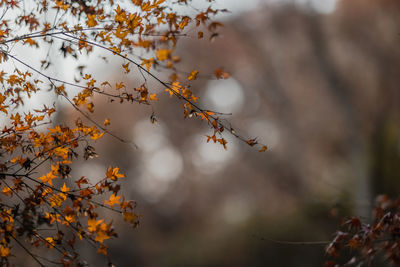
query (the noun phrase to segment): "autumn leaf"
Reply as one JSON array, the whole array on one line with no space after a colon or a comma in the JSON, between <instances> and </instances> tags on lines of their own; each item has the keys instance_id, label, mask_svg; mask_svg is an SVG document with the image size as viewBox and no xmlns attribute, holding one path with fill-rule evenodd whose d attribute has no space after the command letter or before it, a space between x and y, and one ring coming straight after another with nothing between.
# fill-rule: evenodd
<instances>
[{"instance_id":1,"label":"autumn leaf","mask_svg":"<svg viewBox=\"0 0 400 267\"><path fill-rule=\"evenodd\" d=\"M265 152L267 150L267 146L264 145L259 151L260 152Z\"/></svg>"},{"instance_id":2,"label":"autumn leaf","mask_svg":"<svg viewBox=\"0 0 400 267\"><path fill-rule=\"evenodd\" d=\"M100 133L92 133L90 136L91 139L95 141L96 141L102 137L103 137L104 133L104 132Z\"/></svg>"},{"instance_id":3,"label":"autumn leaf","mask_svg":"<svg viewBox=\"0 0 400 267\"><path fill-rule=\"evenodd\" d=\"M10 256L10 248L8 247L4 247L2 244L0 247L0 257L5 258L9 256Z\"/></svg>"},{"instance_id":4,"label":"autumn leaf","mask_svg":"<svg viewBox=\"0 0 400 267\"><path fill-rule=\"evenodd\" d=\"M173 82L171 87L165 89L165 91L167 91L170 95L171 98L174 94L180 94L180 91L182 87L180 83L178 82Z\"/></svg>"},{"instance_id":5,"label":"autumn leaf","mask_svg":"<svg viewBox=\"0 0 400 267\"><path fill-rule=\"evenodd\" d=\"M116 83L116 90L120 90L120 89L125 87L124 83L122 82L118 83Z\"/></svg>"},{"instance_id":6,"label":"autumn leaf","mask_svg":"<svg viewBox=\"0 0 400 267\"><path fill-rule=\"evenodd\" d=\"M215 140L220 143L224 148L225 149L227 149L227 145L226 147L227 142L224 138L220 138L220 139Z\"/></svg>"},{"instance_id":7,"label":"autumn leaf","mask_svg":"<svg viewBox=\"0 0 400 267\"><path fill-rule=\"evenodd\" d=\"M87 15L88 19L86 22L86 23L88 26L89 27L93 27L97 25L98 24L96 20L96 16L95 14L93 15L89 14Z\"/></svg>"},{"instance_id":8,"label":"autumn leaf","mask_svg":"<svg viewBox=\"0 0 400 267\"><path fill-rule=\"evenodd\" d=\"M127 74L128 73L130 72L129 65L130 63L129 62L125 64L122 64L122 66Z\"/></svg>"},{"instance_id":9,"label":"autumn leaf","mask_svg":"<svg viewBox=\"0 0 400 267\"><path fill-rule=\"evenodd\" d=\"M214 71L215 75L217 78L218 79L228 79L230 77L229 73L225 72L222 68L218 68L220 69L217 69Z\"/></svg>"},{"instance_id":10,"label":"autumn leaf","mask_svg":"<svg viewBox=\"0 0 400 267\"><path fill-rule=\"evenodd\" d=\"M150 94L149 99L155 101L157 101L158 100L157 95L158 94Z\"/></svg>"},{"instance_id":11,"label":"autumn leaf","mask_svg":"<svg viewBox=\"0 0 400 267\"><path fill-rule=\"evenodd\" d=\"M34 39L28 38L26 39L25 39L24 43L26 43L30 45L31 46L39 47L38 43L33 40Z\"/></svg>"},{"instance_id":12,"label":"autumn leaf","mask_svg":"<svg viewBox=\"0 0 400 267\"><path fill-rule=\"evenodd\" d=\"M94 112L94 105L92 102L87 105L88 110L92 113Z\"/></svg>"},{"instance_id":13,"label":"autumn leaf","mask_svg":"<svg viewBox=\"0 0 400 267\"><path fill-rule=\"evenodd\" d=\"M149 71L151 67L154 63L154 58L149 58L151 59L143 59L141 65L141 66L145 66L147 71Z\"/></svg>"},{"instance_id":14,"label":"autumn leaf","mask_svg":"<svg viewBox=\"0 0 400 267\"><path fill-rule=\"evenodd\" d=\"M124 212L123 214L124 220L130 223L134 223L134 222L137 217L136 215L135 215L131 212Z\"/></svg>"},{"instance_id":15,"label":"autumn leaf","mask_svg":"<svg viewBox=\"0 0 400 267\"><path fill-rule=\"evenodd\" d=\"M49 237L45 238L46 243L45 243L48 248L53 248L55 246L55 242L53 238L52 237Z\"/></svg>"},{"instance_id":16,"label":"autumn leaf","mask_svg":"<svg viewBox=\"0 0 400 267\"><path fill-rule=\"evenodd\" d=\"M97 234L95 238L95 242L96 241L100 243L103 243L105 239L106 240L110 238L110 236L106 235L108 234L102 231L99 232L97 232Z\"/></svg>"},{"instance_id":17,"label":"autumn leaf","mask_svg":"<svg viewBox=\"0 0 400 267\"><path fill-rule=\"evenodd\" d=\"M197 78L197 74L200 73L196 70L193 70L187 78L189 80L195 80Z\"/></svg>"},{"instance_id":18,"label":"autumn leaf","mask_svg":"<svg viewBox=\"0 0 400 267\"><path fill-rule=\"evenodd\" d=\"M109 199L110 200L106 200L105 199L104 204L106 204L112 207L117 204L121 204L120 203L119 199L122 197L118 196L114 195L116 194L112 194Z\"/></svg>"},{"instance_id":19,"label":"autumn leaf","mask_svg":"<svg viewBox=\"0 0 400 267\"><path fill-rule=\"evenodd\" d=\"M165 49L160 49L156 51L156 55L157 59L163 61L167 59L170 55L171 54L171 50Z\"/></svg>"},{"instance_id":20,"label":"autumn leaf","mask_svg":"<svg viewBox=\"0 0 400 267\"><path fill-rule=\"evenodd\" d=\"M3 194L7 196L11 196L13 194L12 190L8 187L3 187L2 192Z\"/></svg>"},{"instance_id":21,"label":"autumn leaf","mask_svg":"<svg viewBox=\"0 0 400 267\"><path fill-rule=\"evenodd\" d=\"M81 188L81 185L84 184L88 184L88 180L83 176L77 181L74 182L79 186L77 187Z\"/></svg>"},{"instance_id":22,"label":"autumn leaf","mask_svg":"<svg viewBox=\"0 0 400 267\"><path fill-rule=\"evenodd\" d=\"M123 178L126 176L123 174L119 173L119 167L112 168L114 167L110 166L107 170L106 175L106 177L111 179L115 181L116 181L121 178Z\"/></svg>"},{"instance_id":23,"label":"autumn leaf","mask_svg":"<svg viewBox=\"0 0 400 267\"><path fill-rule=\"evenodd\" d=\"M349 240L348 245L350 248L350 249L354 249L357 248L358 244L358 243L357 239L353 238Z\"/></svg>"},{"instance_id":24,"label":"autumn leaf","mask_svg":"<svg viewBox=\"0 0 400 267\"><path fill-rule=\"evenodd\" d=\"M56 8L59 8L65 11L67 11L70 6L69 4L64 4L64 1L58 0L56 2Z\"/></svg>"},{"instance_id":25,"label":"autumn leaf","mask_svg":"<svg viewBox=\"0 0 400 267\"><path fill-rule=\"evenodd\" d=\"M108 247L102 244L99 248L98 247L97 253L100 254L108 255L107 250Z\"/></svg>"},{"instance_id":26,"label":"autumn leaf","mask_svg":"<svg viewBox=\"0 0 400 267\"><path fill-rule=\"evenodd\" d=\"M47 174L42 176L39 178L43 183L47 183L51 186L53 185L52 180L58 177L54 175L53 172L50 172L48 173Z\"/></svg>"},{"instance_id":27,"label":"autumn leaf","mask_svg":"<svg viewBox=\"0 0 400 267\"><path fill-rule=\"evenodd\" d=\"M69 191L71 189L67 187L65 183L64 183L61 189L62 192L65 193Z\"/></svg>"},{"instance_id":28,"label":"autumn leaf","mask_svg":"<svg viewBox=\"0 0 400 267\"><path fill-rule=\"evenodd\" d=\"M252 139L250 139L245 142L250 146L254 146L259 143L257 142L256 138Z\"/></svg>"},{"instance_id":29,"label":"autumn leaf","mask_svg":"<svg viewBox=\"0 0 400 267\"><path fill-rule=\"evenodd\" d=\"M88 222L88 227L87 227L90 232L96 232L99 226L104 220L89 219Z\"/></svg>"}]
</instances>

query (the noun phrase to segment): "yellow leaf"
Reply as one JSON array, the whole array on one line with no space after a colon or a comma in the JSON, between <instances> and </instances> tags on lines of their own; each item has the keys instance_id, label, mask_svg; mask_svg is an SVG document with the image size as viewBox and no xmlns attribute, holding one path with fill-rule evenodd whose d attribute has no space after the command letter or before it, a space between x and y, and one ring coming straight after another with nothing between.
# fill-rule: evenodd
<instances>
[{"instance_id":1,"label":"yellow leaf","mask_svg":"<svg viewBox=\"0 0 400 267\"><path fill-rule=\"evenodd\" d=\"M13 194L12 190L8 187L3 187L2 191L4 195L9 196Z\"/></svg>"},{"instance_id":2,"label":"yellow leaf","mask_svg":"<svg viewBox=\"0 0 400 267\"><path fill-rule=\"evenodd\" d=\"M88 110L92 113L94 112L94 105L92 102L87 105Z\"/></svg>"},{"instance_id":3,"label":"yellow leaf","mask_svg":"<svg viewBox=\"0 0 400 267\"><path fill-rule=\"evenodd\" d=\"M180 91L182 87L179 82L173 82L171 87L170 88L166 88L165 91L169 92L171 98L174 94L180 95Z\"/></svg>"},{"instance_id":4,"label":"yellow leaf","mask_svg":"<svg viewBox=\"0 0 400 267\"><path fill-rule=\"evenodd\" d=\"M122 64L122 66L125 70L127 74L128 73L130 72L129 66L129 62L125 64Z\"/></svg>"},{"instance_id":5,"label":"yellow leaf","mask_svg":"<svg viewBox=\"0 0 400 267\"><path fill-rule=\"evenodd\" d=\"M157 59L163 61L167 59L170 55L171 54L171 50L165 49L161 49L156 51L156 55Z\"/></svg>"},{"instance_id":6,"label":"yellow leaf","mask_svg":"<svg viewBox=\"0 0 400 267\"><path fill-rule=\"evenodd\" d=\"M112 194L109 199L110 200L106 200L105 199L104 204L110 205L108 206L114 207L112 206L116 204L120 204L120 203L119 199L122 197L118 196L114 195L116 194Z\"/></svg>"},{"instance_id":7,"label":"yellow leaf","mask_svg":"<svg viewBox=\"0 0 400 267\"><path fill-rule=\"evenodd\" d=\"M267 146L264 145L259 151L260 152L265 152L267 150Z\"/></svg>"},{"instance_id":8,"label":"yellow leaf","mask_svg":"<svg viewBox=\"0 0 400 267\"><path fill-rule=\"evenodd\" d=\"M228 79L230 77L229 73L225 72L222 68L218 68L220 69L217 69L214 71L215 75L218 79Z\"/></svg>"},{"instance_id":9,"label":"yellow leaf","mask_svg":"<svg viewBox=\"0 0 400 267\"><path fill-rule=\"evenodd\" d=\"M197 78L197 74L200 73L196 70L193 70L187 78L189 80L195 80Z\"/></svg>"},{"instance_id":10,"label":"yellow leaf","mask_svg":"<svg viewBox=\"0 0 400 267\"><path fill-rule=\"evenodd\" d=\"M52 248L55 246L55 242L53 238L52 237L48 237L44 239L47 241L46 244L47 247Z\"/></svg>"},{"instance_id":11,"label":"yellow leaf","mask_svg":"<svg viewBox=\"0 0 400 267\"><path fill-rule=\"evenodd\" d=\"M96 20L95 21L96 16L95 14L93 15L88 14L87 17L88 15L88 20L86 22L89 27L93 27L97 25L98 24Z\"/></svg>"},{"instance_id":12,"label":"yellow leaf","mask_svg":"<svg viewBox=\"0 0 400 267\"><path fill-rule=\"evenodd\" d=\"M5 248L2 244L0 247L0 257L4 257L3 258L10 256L10 248L6 247Z\"/></svg>"},{"instance_id":13,"label":"yellow leaf","mask_svg":"<svg viewBox=\"0 0 400 267\"><path fill-rule=\"evenodd\" d=\"M104 220L89 219L88 222L88 229L90 232L94 232L97 231L98 225L100 225L103 221Z\"/></svg>"},{"instance_id":14,"label":"yellow leaf","mask_svg":"<svg viewBox=\"0 0 400 267\"><path fill-rule=\"evenodd\" d=\"M143 59L141 65L141 66L145 66L147 71L149 71L151 67L154 62L154 58L149 58L151 59Z\"/></svg>"},{"instance_id":15,"label":"yellow leaf","mask_svg":"<svg viewBox=\"0 0 400 267\"><path fill-rule=\"evenodd\" d=\"M99 232L98 232L96 237L95 240L96 241L100 243L103 243L103 241L108 239L111 237L109 236L105 233L106 232L101 231Z\"/></svg>"},{"instance_id":16,"label":"yellow leaf","mask_svg":"<svg viewBox=\"0 0 400 267\"><path fill-rule=\"evenodd\" d=\"M38 47L38 45L33 39L29 38L28 38L23 42L29 44L30 46L34 46Z\"/></svg>"},{"instance_id":17,"label":"yellow leaf","mask_svg":"<svg viewBox=\"0 0 400 267\"><path fill-rule=\"evenodd\" d=\"M118 90L126 86L124 84L123 82L119 82L121 83L116 83L116 90Z\"/></svg>"},{"instance_id":18,"label":"yellow leaf","mask_svg":"<svg viewBox=\"0 0 400 267\"><path fill-rule=\"evenodd\" d=\"M73 221L74 223L75 219L73 215L67 215L66 217L65 215L65 220L61 223L64 225L69 226Z\"/></svg>"},{"instance_id":19,"label":"yellow leaf","mask_svg":"<svg viewBox=\"0 0 400 267\"><path fill-rule=\"evenodd\" d=\"M115 181L119 179L120 178L124 178L125 176L124 174L118 173L119 171L119 167L116 167L114 168L110 166L107 170L106 175L106 177L111 179Z\"/></svg>"},{"instance_id":20,"label":"yellow leaf","mask_svg":"<svg viewBox=\"0 0 400 267\"><path fill-rule=\"evenodd\" d=\"M97 253L100 254L100 253L105 255L109 254L107 252L107 246L103 245L102 245L98 248Z\"/></svg>"},{"instance_id":21,"label":"yellow leaf","mask_svg":"<svg viewBox=\"0 0 400 267\"><path fill-rule=\"evenodd\" d=\"M124 220L130 223L134 223L135 220L137 216L135 215L131 212L124 212L123 214Z\"/></svg>"},{"instance_id":22,"label":"yellow leaf","mask_svg":"<svg viewBox=\"0 0 400 267\"><path fill-rule=\"evenodd\" d=\"M110 125L110 119L108 118L106 118L103 124L106 126Z\"/></svg>"},{"instance_id":23,"label":"yellow leaf","mask_svg":"<svg viewBox=\"0 0 400 267\"><path fill-rule=\"evenodd\" d=\"M56 176L51 172L47 173L47 174L42 176L39 178L43 183L47 183L52 186L53 184L52 185L52 180L56 178Z\"/></svg>"},{"instance_id":24,"label":"yellow leaf","mask_svg":"<svg viewBox=\"0 0 400 267\"><path fill-rule=\"evenodd\" d=\"M158 94L150 94L149 99L155 101L157 101L158 100L157 95Z\"/></svg>"},{"instance_id":25,"label":"yellow leaf","mask_svg":"<svg viewBox=\"0 0 400 267\"><path fill-rule=\"evenodd\" d=\"M96 141L101 138L104 134L104 132L99 134L98 133L94 133L90 135L91 139L95 141Z\"/></svg>"},{"instance_id":26,"label":"yellow leaf","mask_svg":"<svg viewBox=\"0 0 400 267\"><path fill-rule=\"evenodd\" d=\"M64 193L69 191L71 189L67 187L65 183L64 183L62 188L61 189L62 192Z\"/></svg>"},{"instance_id":27,"label":"yellow leaf","mask_svg":"<svg viewBox=\"0 0 400 267\"><path fill-rule=\"evenodd\" d=\"M181 30L185 28L188 24L190 22L190 18L186 16L185 17L184 16L182 20L179 24L179 27Z\"/></svg>"},{"instance_id":28,"label":"yellow leaf","mask_svg":"<svg viewBox=\"0 0 400 267\"><path fill-rule=\"evenodd\" d=\"M56 3L56 8L60 8L64 10L65 12L69 7L71 5L67 4L64 4L64 1L58 0Z\"/></svg>"}]
</instances>

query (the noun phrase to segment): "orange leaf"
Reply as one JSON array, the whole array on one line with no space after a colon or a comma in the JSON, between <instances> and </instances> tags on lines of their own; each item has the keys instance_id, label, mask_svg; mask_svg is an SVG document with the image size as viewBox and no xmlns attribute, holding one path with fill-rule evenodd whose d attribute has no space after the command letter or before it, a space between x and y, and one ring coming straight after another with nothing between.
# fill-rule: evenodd
<instances>
[{"instance_id":1,"label":"orange leaf","mask_svg":"<svg viewBox=\"0 0 400 267\"><path fill-rule=\"evenodd\" d=\"M195 80L197 78L197 74L200 73L196 70L193 70L187 78L189 80Z\"/></svg>"},{"instance_id":2,"label":"orange leaf","mask_svg":"<svg viewBox=\"0 0 400 267\"><path fill-rule=\"evenodd\" d=\"M116 194L112 194L109 199L110 200L106 200L105 199L104 204L110 205L108 206L113 207L113 205L117 204L121 204L120 203L119 199L122 197L118 196L114 195Z\"/></svg>"},{"instance_id":3,"label":"orange leaf","mask_svg":"<svg viewBox=\"0 0 400 267\"><path fill-rule=\"evenodd\" d=\"M260 152L265 152L267 150L267 146L264 145L259 151Z\"/></svg>"},{"instance_id":4,"label":"orange leaf","mask_svg":"<svg viewBox=\"0 0 400 267\"><path fill-rule=\"evenodd\" d=\"M10 248L8 247L4 247L2 244L0 247L0 257L4 258L10 256Z\"/></svg>"},{"instance_id":5,"label":"orange leaf","mask_svg":"<svg viewBox=\"0 0 400 267\"><path fill-rule=\"evenodd\" d=\"M150 94L149 99L155 101L157 101L158 100L157 95L158 94Z\"/></svg>"},{"instance_id":6,"label":"orange leaf","mask_svg":"<svg viewBox=\"0 0 400 267\"><path fill-rule=\"evenodd\" d=\"M88 20L86 22L89 27L93 27L97 25L98 24L96 20L95 21L96 16L95 14L93 15L88 14L87 17L88 15Z\"/></svg>"},{"instance_id":7,"label":"orange leaf","mask_svg":"<svg viewBox=\"0 0 400 267\"><path fill-rule=\"evenodd\" d=\"M222 68L218 68L220 69L217 69L214 71L215 75L217 78L218 79L228 79L230 77L229 73L225 72Z\"/></svg>"},{"instance_id":8,"label":"orange leaf","mask_svg":"<svg viewBox=\"0 0 400 267\"><path fill-rule=\"evenodd\" d=\"M170 55L171 54L171 50L165 49L160 49L156 51L156 55L157 59L163 61L167 59Z\"/></svg>"},{"instance_id":9,"label":"orange leaf","mask_svg":"<svg viewBox=\"0 0 400 267\"><path fill-rule=\"evenodd\" d=\"M110 166L107 170L106 175L106 177L111 179L115 181L119 179L120 178L124 178L125 176L124 174L118 173L119 171L119 167L116 167L114 168Z\"/></svg>"}]
</instances>

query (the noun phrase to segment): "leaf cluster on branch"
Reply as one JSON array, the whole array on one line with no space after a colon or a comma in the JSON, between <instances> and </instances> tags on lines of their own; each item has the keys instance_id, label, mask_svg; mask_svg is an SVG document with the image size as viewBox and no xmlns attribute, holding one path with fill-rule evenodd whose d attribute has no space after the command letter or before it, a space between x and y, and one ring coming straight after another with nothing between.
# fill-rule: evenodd
<instances>
[{"instance_id":1,"label":"leaf cluster on branch","mask_svg":"<svg viewBox=\"0 0 400 267\"><path fill-rule=\"evenodd\" d=\"M392 200L387 195L382 195L377 198L377 205L373 212L373 223L363 223L360 218L354 217L346 221L342 226L343 230L337 231L333 239L326 249L326 253L334 259L336 259L343 255L351 255L350 259L343 264L339 265L339 260L330 260L326 262L326 267L341 266L375 266L375 264L380 264L384 261L396 266L400 265L400 198Z\"/></svg>"},{"instance_id":2,"label":"leaf cluster on branch","mask_svg":"<svg viewBox=\"0 0 400 267\"><path fill-rule=\"evenodd\" d=\"M106 240L117 236L112 221L104 217L104 209L118 214L135 228L140 217L135 211L135 203L122 195L120 181L126 179L117 165L105 168L103 177L96 177L96 183L90 177L71 175L73 161L89 160L97 156L93 143L108 134L122 142L130 143L107 129L111 122L108 117L102 122L96 121L92 115L95 109L93 98L97 95L122 103L135 103L149 105L158 100L158 94L148 86L148 78L156 81L171 96L181 100L185 118L197 117L210 126L212 133L206 138L227 148L227 142L221 134L226 131L250 146L257 146L262 153L267 148L255 139L247 139L236 133L230 124L220 118L223 114L200 107L189 83L199 76L198 69L181 73L175 68L180 59L175 53L175 48L181 37L193 38L189 32L197 31L195 38L205 38L207 30L211 39L218 35L217 30L221 24L210 19L224 10L213 9L211 0L206 2L210 4L204 11L192 7L189 0L168 1L164 0L100 1L88 0L48 0L34 1L0 0L0 62L10 67L0 70L0 110L3 127L0 131L0 260L3 265L9 265L15 247L20 247L42 267L48 264L75 265L80 266L84 264L76 248L77 241L89 243L101 254L108 255ZM101 80L93 73L84 72L84 66L79 67L79 77L71 82L48 73L55 64L50 52L55 50L64 57L79 61L87 55L95 55L97 51L120 60L120 72L127 75L135 69L143 81L138 87L131 88L122 81L114 83L107 80ZM35 109L27 107L27 112L19 112L18 108L24 105L27 99L45 90L51 91L55 96L62 99L81 115L70 126L67 122L55 126L53 122L57 106L52 102ZM48 50L47 54L37 62L20 54L21 49ZM221 68L214 71L216 79L226 79L230 75ZM51 259L41 256L39 248L50 249L53 253ZM179 6L191 7L190 15L180 14L176 11ZM170 73L168 80L164 80L155 73L161 70ZM155 114L151 115L151 122L156 122Z\"/></svg>"}]
</instances>

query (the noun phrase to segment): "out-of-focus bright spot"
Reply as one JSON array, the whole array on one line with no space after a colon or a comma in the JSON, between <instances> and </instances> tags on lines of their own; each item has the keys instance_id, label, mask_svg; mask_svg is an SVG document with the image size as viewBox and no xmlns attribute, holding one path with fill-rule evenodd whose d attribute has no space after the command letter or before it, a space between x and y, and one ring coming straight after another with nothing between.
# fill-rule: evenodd
<instances>
[{"instance_id":1,"label":"out-of-focus bright spot","mask_svg":"<svg viewBox=\"0 0 400 267\"><path fill-rule=\"evenodd\" d=\"M259 140L268 146L268 150L270 150L277 146L279 142L280 137L279 136L279 130L274 123L264 119L254 119L248 123L248 127L247 128L249 132L253 133L257 133L258 140Z\"/></svg>"},{"instance_id":2,"label":"out-of-focus bright spot","mask_svg":"<svg viewBox=\"0 0 400 267\"><path fill-rule=\"evenodd\" d=\"M225 150L222 145L211 142L213 141L208 142L207 144L203 134L202 136L197 135L193 137L193 142L197 144L192 154L192 161L198 171L206 175L210 175L214 174L219 171L223 170L230 160L235 156L236 148L235 143L228 141L228 150Z\"/></svg>"},{"instance_id":3,"label":"out-of-focus bright spot","mask_svg":"<svg viewBox=\"0 0 400 267\"><path fill-rule=\"evenodd\" d=\"M155 151L147 156L145 160L145 171L158 180L165 181L172 181L176 179L181 173L183 169L183 159L180 152L176 150L171 147L167 146L162 148L159 150Z\"/></svg>"},{"instance_id":4,"label":"out-of-focus bright spot","mask_svg":"<svg viewBox=\"0 0 400 267\"><path fill-rule=\"evenodd\" d=\"M162 196L168 191L170 183L167 181L161 181L157 179L153 179L155 178L144 173L136 182L134 186L136 188L134 189L139 189L140 193L145 197L147 201L151 202L155 202L159 201Z\"/></svg>"},{"instance_id":5,"label":"out-of-focus bright spot","mask_svg":"<svg viewBox=\"0 0 400 267\"><path fill-rule=\"evenodd\" d=\"M251 207L251 205L248 197L240 196L232 196L225 200L221 208L223 211L219 213L223 220L228 223L231 224L238 224L243 222L247 220L252 212Z\"/></svg>"},{"instance_id":6,"label":"out-of-focus bright spot","mask_svg":"<svg viewBox=\"0 0 400 267\"><path fill-rule=\"evenodd\" d=\"M296 5L297 4L309 6L314 10L321 13L329 13L333 12L336 6L336 4L337 0L295 0Z\"/></svg>"},{"instance_id":7,"label":"out-of-focus bright spot","mask_svg":"<svg viewBox=\"0 0 400 267\"><path fill-rule=\"evenodd\" d=\"M133 139L140 149L146 152L154 151L158 149L163 145L168 143L167 137L166 139L167 129L159 124L152 124L147 118L146 120L142 120L136 123L133 132L134 136Z\"/></svg>"},{"instance_id":8,"label":"out-of-focus bright spot","mask_svg":"<svg viewBox=\"0 0 400 267\"><path fill-rule=\"evenodd\" d=\"M207 90L205 96L206 101L210 102L208 106L216 111L228 113L232 112L236 112L240 111L243 105L244 101L244 97L243 90L240 84L233 78L230 78L226 80L214 80L210 81L207 85Z\"/></svg>"}]
</instances>

